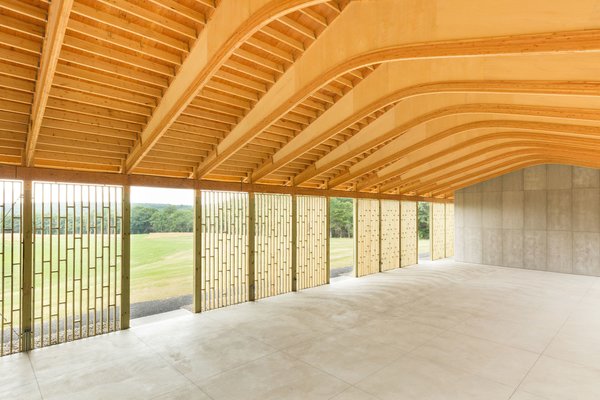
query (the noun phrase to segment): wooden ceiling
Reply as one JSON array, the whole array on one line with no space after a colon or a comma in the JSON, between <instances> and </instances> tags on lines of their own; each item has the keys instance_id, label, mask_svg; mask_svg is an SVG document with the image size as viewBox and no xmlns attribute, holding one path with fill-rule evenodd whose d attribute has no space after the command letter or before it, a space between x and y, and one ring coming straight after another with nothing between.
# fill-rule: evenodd
<instances>
[{"instance_id":1,"label":"wooden ceiling","mask_svg":"<svg viewBox=\"0 0 600 400\"><path fill-rule=\"evenodd\" d=\"M562 1L523 0L337 0L41 0L0 0L0 164L156 176L449 198L456 189L532 164L553 163L600 167L600 10L597 0Z\"/></svg>"}]
</instances>

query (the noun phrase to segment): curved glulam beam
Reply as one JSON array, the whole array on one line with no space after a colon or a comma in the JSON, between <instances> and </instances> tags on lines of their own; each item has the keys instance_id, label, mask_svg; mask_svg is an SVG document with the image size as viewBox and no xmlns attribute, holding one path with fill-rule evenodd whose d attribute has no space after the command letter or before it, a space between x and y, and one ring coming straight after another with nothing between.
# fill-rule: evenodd
<instances>
[{"instance_id":1,"label":"curved glulam beam","mask_svg":"<svg viewBox=\"0 0 600 400\"><path fill-rule=\"evenodd\" d=\"M513 159L520 157L526 160L531 158L534 152L538 154L542 153L546 156L573 156L583 161L592 162L591 153L580 147L574 147L566 144L558 146L543 142L539 143L535 142L516 142L500 146L489 146L490 151L486 151L487 159L483 159L480 157L474 157L469 160L460 162L451 161L443 164L444 167L436 168L436 171L429 171L414 176L407 183L403 183L401 187L401 191L406 192L417 191L421 193L426 193L448 182L453 183L457 182L466 174L471 174L478 175L480 168L490 169L496 164L503 163L507 165L514 163Z\"/></svg>"},{"instance_id":2,"label":"curved glulam beam","mask_svg":"<svg viewBox=\"0 0 600 400\"><path fill-rule=\"evenodd\" d=\"M527 23L515 24L514 20L523 20L525 11L520 0L493 1L489 0L475 2L464 0L449 2L442 0L428 2L426 13L420 0L380 0L373 2L351 2L340 16L284 75L217 147L197 168L196 177L201 178L212 171L266 128L317 89L344 73L366 65L402 59L472 56L481 55L588 51L600 49L600 30L593 30L589 17L598 5L591 0L566 3L562 1L542 2L528 9L532 13Z\"/></svg>"},{"instance_id":3,"label":"curved glulam beam","mask_svg":"<svg viewBox=\"0 0 600 400\"><path fill-rule=\"evenodd\" d=\"M252 180L257 181L287 164L311 149L317 146L376 111L410 97L434 93L470 93L477 92L500 93L531 93L555 95L580 94L598 95L598 87L596 66L600 63L600 54L586 53L578 55L576 59L567 54L533 55L467 58L431 59L402 61L383 64L285 145L253 173Z\"/></svg>"},{"instance_id":4,"label":"curved glulam beam","mask_svg":"<svg viewBox=\"0 0 600 400\"><path fill-rule=\"evenodd\" d=\"M429 134L425 131L417 132L413 135L408 132L381 148L350 168L348 172L333 179L329 183L329 187L333 188L351 180L355 179L374 170L397 160L414 151L419 151L426 146L441 140L466 131L483 128L498 128L567 133L600 137L600 126L594 126L557 123L541 121L530 121L500 119L496 120L480 120L461 124L434 134ZM364 182L357 183L357 190L364 190L377 185L391 176L377 174Z\"/></svg>"},{"instance_id":5,"label":"curved glulam beam","mask_svg":"<svg viewBox=\"0 0 600 400\"><path fill-rule=\"evenodd\" d=\"M542 146L560 151L565 146L578 149L589 154L596 154L594 148L600 145L600 139L590 139L576 138L564 135L533 132L489 132L481 135L475 134L465 135L461 140L457 140L453 146L441 147L435 152L422 152L414 153L398 162L396 174L389 183L379 188L382 193L401 187L403 191L409 189L404 186L413 183L426 176L440 172L444 173L448 170L459 166L466 162L483 161L493 156L490 152L502 149L509 145L514 146Z\"/></svg>"},{"instance_id":6,"label":"curved glulam beam","mask_svg":"<svg viewBox=\"0 0 600 400\"><path fill-rule=\"evenodd\" d=\"M536 165L547 164L563 164L581 167L596 168L600 168L600 163L596 161L583 161L572 154L570 155L559 155L549 154L542 152L537 153L532 153L520 162L516 162L504 167L501 166L488 172L480 171L458 179L456 183L440 185L433 192L439 197L447 197L455 191L459 189L509 173L513 171Z\"/></svg>"},{"instance_id":7,"label":"curved glulam beam","mask_svg":"<svg viewBox=\"0 0 600 400\"><path fill-rule=\"evenodd\" d=\"M149 120L127 159L125 165L125 172L129 173L133 170L196 96L203 87L213 76L239 46L261 28L281 16L301 8L325 2L327 0L248 0L243 2L233 1L224 1L216 9L210 21L202 31L194 44Z\"/></svg>"},{"instance_id":8,"label":"curved glulam beam","mask_svg":"<svg viewBox=\"0 0 600 400\"><path fill-rule=\"evenodd\" d=\"M44 40L31 111L31 114L23 163L26 166L31 166L33 162L36 148L41 126L49 96L61 49L64 39L70 14L73 4L73 0L53 0L50 4L48 12L48 20L46 26L46 31Z\"/></svg>"},{"instance_id":9,"label":"curved glulam beam","mask_svg":"<svg viewBox=\"0 0 600 400\"><path fill-rule=\"evenodd\" d=\"M478 94L468 95L450 94L435 96L431 94L424 96L413 97L404 102L400 103L355 135L317 161L304 171L296 176L293 181L295 185L299 185L380 144L393 139L401 135L407 140L398 139L396 145L403 141L402 147L410 145L410 139L414 136L409 136L404 133L427 122L445 117L466 114L502 114L516 116L527 116L536 115L541 117L568 118L587 120L599 120L600 98L596 102L599 107L591 109L569 108L563 107L575 100L568 97L549 97L539 98L538 105L531 101L532 96L508 96ZM513 100L516 104L493 102ZM384 154L394 152L393 147L389 147ZM529 99L529 104L525 101ZM580 101L575 103L579 105Z\"/></svg>"}]
</instances>

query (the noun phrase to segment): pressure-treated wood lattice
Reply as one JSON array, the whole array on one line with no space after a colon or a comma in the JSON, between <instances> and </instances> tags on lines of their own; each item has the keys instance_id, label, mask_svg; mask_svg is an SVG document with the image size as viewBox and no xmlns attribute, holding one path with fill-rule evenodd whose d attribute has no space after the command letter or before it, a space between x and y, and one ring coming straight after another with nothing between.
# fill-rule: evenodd
<instances>
[{"instance_id":1,"label":"pressure-treated wood lattice","mask_svg":"<svg viewBox=\"0 0 600 400\"><path fill-rule=\"evenodd\" d=\"M357 216L356 223L356 234L355 238L356 242L356 276L363 276L379 272L379 244L379 201L372 199L358 199L355 205L357 208L356 212Z\"/></svg>"},{"instance_id":2,"label":"pressure-treated wood lattice","mask_svg":"<svg viewBox=\"0 0 600 400\"><path fill-rule=\"evenodd\" d=\"M34 225L33 248L33 329L34 347L40 347L118 330L120 326L121 255L122 203L122 187L45 183L33 183L33 221Z\"/></svg>"},{"instance_id":3,"label":"pressure-treated wood lattice","mask_svg":"<svg viewBox=\"0 0 600 400\"><path fill-rule=\"evenodd\" d=\"M268 194L257 194L255 196L255 237L254 241L255 289L255 298L259 299L292 291L292 273L291 269L292 259L292 199L290 195Z\"/></svg>"},{"instance_id":4,"label":"pressure-treated wood lattice","mask_svg":"<svg viewBox=\"0 0 600 400\"><path fill-rule=\"evenodd\" d=\"M392 200L382 200L380 205L381 209L381 268L382 271L398 268L400 267L400 202Z\"/></svg>"},{"instance_id":5,"label":"pressure-treated wood lattice","mask_svg":"<svg viewBox=\"0 0 600 400\"><path fill-rule=\"evenodd\" d=\"M327 251L327 242L329 239L327 229L327 203L328 199L325 197L307 196L300 196L296 197L297 205L297 288L298 290L326 284L328 279L327 260L328 256Z\"/></svg>"},{"instance_id":6,"label":"pressure-treated wood lattice","mask_svg":"<svg viewBox=\"0 0 600 400\"><path fill-rule=\"evenodd\" d=\"M409 201L401 201L401 265L402 267L410 265L416 264L418 260L417 237L417 202Z\"/></svg>"},{"instance_id":7,"label":"pressure-treated wood lattice","mask_svg":"<svg viewBox=\"0 0 600 400\"><path fill-rule=\"evenodd\" d=\"M445 257L454 257L454 204L450 203L446 203L445 206L446 207L445 216L446 223L445 230L445 238L446 236L445 245Z\"/></svg>"},{"instance_id":8,"label":"pressure-treated wood lattice","mask_svg":"<svg viewBox=\"0 0 600 400\"><path fill-rule=\"evenodd\" d=\"M201 306L203 311L248 301L248 194L240 192L228 192L202 191L201 196Z\"/></svg>"},{"instance_id":9,"label":"pressure-treated wood lattice","mask_svg":"<svg viewBox=\"0 0 600 400\"><path fill-rule=\"evenodd\" d=\"M0 235L0 270L2 278L0 285L0 356L20 351L21 345L21 314L22 254L22 242L23 238L22 225L22 197L23 191L22 182L16 181L6 181L0 180Z\"/></svg>"},{"instance_id":10,"label":"pressure-treated wood lattice","mask_svg":"<svg viewBox=\"0 0 600 400\"><path fill-rule=\"evenodd\" d=\"M445 205L442 203L432 203L431 208L431 234L432 250L431 259L434 260L445 258L445 237L446 233L445 224Z\"/></svg>"}]
</instances>

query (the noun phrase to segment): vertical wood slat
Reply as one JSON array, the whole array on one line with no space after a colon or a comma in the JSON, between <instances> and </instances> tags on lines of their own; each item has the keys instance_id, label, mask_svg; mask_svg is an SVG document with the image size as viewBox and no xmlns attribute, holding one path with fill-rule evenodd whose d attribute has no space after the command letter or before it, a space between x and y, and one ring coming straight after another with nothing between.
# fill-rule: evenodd
<instances>
[{"instance_id":1,"label":"vertical wood slat","mask_svg":"<svg viewBox=\"0 0 600 400\"><path fill-rule=\"evenodd\" d=\"M292 194L291 199L292 204L291 217L291 275L292 279L291 286L291 291L298 291L298 244L298 196Z\"/></svg>"},{"instance_id":2,"label":"vertical wood slat","mask_svg":"<svg viewBox=\"0 0 600 400\"><path fill-rule=\"evenodd\" d=\"M417 222L418 216L418 211L417 202L411 201L401 201L401 220L400 224L401 234L401 267L417 264L418 260L418 226Z\"/></svg>"},{"instance_id":3,"label":"vertical wood slat","mask_svg":"<svg viewBox=\"0 0 600 400\"><path fill-rule=\"evenodd\" d=\"M35 182L33 188L33 223L35 230L33 236L33 279L32 304L34 347L41 347L114 331L120 329L121 313L126 311L121 304L123 253L123 229L124 195L122 187L99 185L79 185ZM39 207L39 218L36 212Z\"/></svg>"},{"instance_id":4,"label":"vertical wood slat","mask_svg":"<svg viewBox=\"0 0 600 400\"><path fill-rule=\"evenodd\" d=\"M199 189L195 189L194 194L194 203L193 242L193 262L194 266L193 273L193 303L192 308L194 313L198 313L203 310L202 297L202 226L202 193Z\"/></svg>"},{"instance_id":5,"label":"vertical wood slat","mask_svg":"<svg viewBox=\"0 0 600 400\"><path fill-rule=\"evenodd\" d=\"M249 191L248 196L249 205L248 208L248 214L249 218L248 225L248 297L249 301L254 301L257 299L256 274L256 264L255 262L256 256L256 198L255 193Z\"/></svg>"},{"instance_id":6,"label":"vertical wood slat","mask_svg":"<svg viewBox=\"0 0 600 400\"><path fill-rule=\"evenodd\" d=\"M248 301L249 297L248 277L249 269L249 242L250 238L248 234L249 202L247 194L242 192L202 191L196 198L196 235L197 245L195 265L198 270L194 278L200 304L196 305L204 311Z\"/></svg>"},{"instance_id":7,"label":"vertical wood slat","mask_svg":"<svg viewBox=\"0 0 600 400\"><path fill-rule=\"evenodd\" d=\"M445 214L445 257L454 257L454 204L450 203L446 203L445 206L446 207Z\"/></svg>"},{"instance_id":8,"label":"vertical wood slat","mask_svg":"<svg viewBox=\"0 0 600 400\"><path fill-rule=\"evenodd\" d=\"M331 270L331 215L330 211L331 203L331 198L326 197L326 207L325 211L326 219L326 275L326 284L330 284Z\"/></svg>"},{"instance_id":9,"label":"vertical wood slat","mask_svg":"<svg viewBox=\"0 0 600 400\"><path fill-rule=\"evenodd\" d=\"M296 257L298 290L322 285L328 283L328 231L328 222L329 218L327 208L328 199L324 197L310 196L297 196L296 221L296 226L297 238L296 242L297 252Z\"/></svg>"},{"instance_id":10,"label":"vertical wood slat","mask_svg":"<svg viewBox=\"0 0 600 400\"><path fill-rule=\"evenodd\" d=\"M400 223L400 202L393 200L380 200L380 204L381 248L381 270L384 271L399 268L401 264L400 257L401 250L400 245L401 240L400 235L401 224Z\"/></svg>"},{"instance_id":11,"label":"vertical wood slat","mask_svg":"<svg viewBox=\"0 0 600 400\"><path fill-rule=\"evenodd\" d=\"M445 227L446 223L445 210L445 205L442 203L431 203L431 214L430 212L431 220L430 225L431 229L430 236L432 250L431 251L431 261L445 258L445 241L446 231Z\"/></svg>"},{"instance_id":12,"label":"vertical wood slat","mask_svg":"<svg viewBox=\"0 0 600 400\"><path fill-rule=\"evenodd\" d=\"M358 277L379 272L380 264L380 256L379 249L380 245L379 200L373 199L359 199L356 203L357 226L356 247L357 254L356 271Z\"/></svg>"},{"instance_id":13,"label":"vertical wood slat","mask_svg":"<svg viewBox=\"0 0 600 400\"><path fill-rule=\"evenodd\" d=\"M27 180L23 182L23 203L21 227L23 234L23 258L22 287L21 322L22 350L27 351L33 349L33 312L32 308L33 304L33 298L32 294L33 288L33 215L33 196L32 181Z\"/></svg>"},{"instance_id":14,"label":"vertical wood slat","mask_svg":"<svg viewBox=\"0 0 600 400\"><path fill-rule=\"evenodd\" d=\"M292 254L292 203L290 195L256 193L255 198L256 209L255 216L255 242L254 246L256 298L264 298L292 291L292 278L291 274Z\"/></svg>"},{"instance_id":15,"label":"vertical wood slat","mask_svg":"<svg viewBox=\"0 0 600 400\"><path fill-rule=\"evenodd\" d=\"M122 224L121 228L122 238L121 237L122 242L121 255L122 259L121 268L121 294L120 317L121 329L128 329L130 326L130 285L131 247L131 207L130 194L131 190L130 186L123 186L122 207Z\"/></svg>"}]
</instances>

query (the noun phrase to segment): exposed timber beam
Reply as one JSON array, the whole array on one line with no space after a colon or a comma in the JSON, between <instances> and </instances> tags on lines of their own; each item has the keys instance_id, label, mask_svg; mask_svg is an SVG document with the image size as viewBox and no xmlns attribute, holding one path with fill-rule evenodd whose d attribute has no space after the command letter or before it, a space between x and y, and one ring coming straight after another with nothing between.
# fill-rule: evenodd
<instances>
[{"instance_id":1,"label":"exposed timber beam","mask_svg":"<svg viewBox=\"0 0 600 400\"><path fill-rule=\"evenodd\" d=\"M199 180L183 178L174 178L144 175L95 172L89 172L9 165L0 165L0 179L58 182L65 182L91 184L102 184L159 187L181 189L188 189L234 191L262 193L287 194L355 198L363 198L418 201L445 202L452 202L446 198L424 198L412 196L403 196L391 194L373 193L351 191L315 189L286 186L252 184L207 180Z\"/></svg>"},{"instance_id":2,"label":"exposed timber beam","mask_svg":"<svg viewBox=\"0 0 600 400\"><path fill-rule=\"evenodd\" d=\"M49 8L47 25L35 89L33 100L23 164L30 167L33 163L40 130L51 88L66 30L70 14L73 4L73 0L53 0L50 4Z\"/></svg>"},{"instance_id":3,"label":"exposed timber beam","mask_svg":"<svg viewBox=\"0 0 600 400\"><path fill-rule=\"evenodd\" d=\"M153 112L138 140L126 160L124 171L130 173L141 161L175 121L238 47L264 26L281 16L298 9L321 3L325 0L248 0L241 6L239 2L222 2L216 9L211 19L201 32L174 78L165 92L160 102Z\"/></svg>"},{"instance_id":4,"label":"exposed timber beam","mask_svg":"<svg viewBox=\"0 0 600 400\"><path fill-rule=\"evenodd\" d=\"M417 1L400 2L389 0L374 2L351 2L340 16L284 75L204 161L197 167L196 176L202 178L211 172L286 113L317 90L348 71L364 66L384 62L422 58L463 57L533 53L538 54L562 52L600 51L600 30L591 30L582 17L594 7L591 3L579 4L565 17L564 8L552 2L544 3L543 12L548 15L555 15L560 21L560 27L545 19L533 19L517 33L511 15L517 18L520 10L517 0L510 0L500 3L489 0L476 3L461 1L454 7L441 7L442 2L432 4L432 11L424 16ZM400 14L412 21L412 15L418 15L424 29L415 29L412 23L388 23L385 30L378 29L382 22ZM460 23L465 17L456 14L457 8L465 15L477 15L479 24ZM491 6L496 12L482 12ZM357 25L365 26L365 30L355 30ZM459 37L468 37L476 39L456 39Z\"/></svg>"},{"instance_id":5,"label":"exposed timber beam","mask_svg":"<svg viewBox=\"0 0 600 400\"><path fill-rule=\"evenodd\" d=\"M460 133L471 130L480 129L500 128L537 131L543 136L543 132L560 132L569 134L588 135L595 137L600 137L600 127L574 124L563 124L541 121L530 121L499 119L495 120L477 120L454 126L439 133L428 133L427 129L417 132L407 131L399 137L349 168L347 172L329 181L328 186L333 188L380 168L428 145ZM359 191L376 185L382 180L377 176L370 180L356 185ZM477 115L470 118L477 118Z\"/></svg>"}]
</instances>

